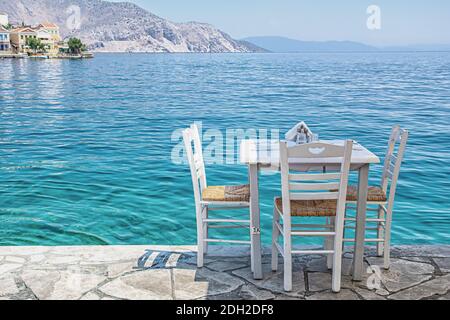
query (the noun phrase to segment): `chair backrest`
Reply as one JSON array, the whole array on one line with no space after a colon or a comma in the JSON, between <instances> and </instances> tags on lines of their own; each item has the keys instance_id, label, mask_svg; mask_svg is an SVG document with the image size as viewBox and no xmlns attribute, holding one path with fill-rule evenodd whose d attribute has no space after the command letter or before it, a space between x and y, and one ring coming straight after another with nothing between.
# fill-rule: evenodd
<instances>
[{"instance_id":1,"label":"chair backrest","mask_svg":"<svg viewBox=\"0 0 450 320\"><path fill-rule=\"evenodd\" d=\"M388 195L389 202L393 202L395 195L397 184L401 166L403 159L406 146L409 134L407 130L403 129L399 126L394 126L391 133L385 158L382 179L381 184L383 191L387 192L389 187L389 197Z\"/></svg>"},{"instance_id":2,"label":"chair backrest","mask_svg":"<svg viewBox=\"0 0 450 320\"><path fill-rule=\"evenodd\" d=\"M207 186L206 175L201 143L199 131L197 125L193 124L188 128L183 131L183 137L185 148L186 154L188 161L191 173L192 180L194 192L195 201L198 206L201 200L201 195L203 191Z\"/></svg>"},{"instance_id":3,"label":"chair backrest","mask_svg":"<svg viewBox=\"0 0 450 320\"><path fill-rule=\"evenodd\" d=\"M286 142L280 142L280 161L281 167L282 189L283 216L290 215L291 210L290 203L291 200L337 200L337 210L336 215L339 215L343 220L345 212L346 197L349 172L353 145L353 141L347 140L344 146L322 143L312 143L299 145L292 147L288 147ZM296 173L290 168L290 163L294 163L296 158L336 158L337 163L341 163L339 171L323 173Z\"/></svg>"}]
</instances>

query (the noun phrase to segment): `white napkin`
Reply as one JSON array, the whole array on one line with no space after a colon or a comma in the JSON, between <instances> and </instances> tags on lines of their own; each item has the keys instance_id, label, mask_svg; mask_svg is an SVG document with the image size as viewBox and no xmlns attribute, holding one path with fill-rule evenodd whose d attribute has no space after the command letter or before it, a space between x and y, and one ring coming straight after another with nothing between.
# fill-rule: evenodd
<instances>
[{"instance_id":1,"label":"white napkin","mask_svg":"<svg viewBox=\"0 0 450 320\"><path fill-rule=\"evenodd\" d=\"M303 126L306 130L309 137L310 136L311 137L313 133L312 132L309 128L306 123L302 121L296 125L285 134L285 140L288 141L292 141L296 142L297 141L298 129Z\"/></svg>"}]
</instances>

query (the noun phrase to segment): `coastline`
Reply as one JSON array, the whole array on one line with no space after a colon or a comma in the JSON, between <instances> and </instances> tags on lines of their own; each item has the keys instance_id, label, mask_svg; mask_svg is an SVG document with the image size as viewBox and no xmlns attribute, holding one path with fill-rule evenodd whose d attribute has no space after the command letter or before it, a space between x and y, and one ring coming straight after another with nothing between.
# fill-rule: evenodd
<instances>
[{"instance_id":1,"label":"coastline","mask_svg":"<svg viewBox=\"0 0 450 320\"><path fill-rule=\"evenodd\" d=\"M41 59L56 59L69 60L90 59L95 57L95 55L224 55L267 55L312 55L316 54L320 55L327 54L367 54L376 55L381 54L385 55L402 53L403 54L433 53L450 53L450 51L443 50L441 51L379 51L375 52L363 51L319 51L297 52L152 52L150 51L146 52L136 51L138 52L115 51L92 51L88 53L93 56L86 57L78 56L47 56ZM0 55L0 59L34 59L29 56L20 54L6 54ZM33 57L37 59L41 57Z\"/></svg>"},{"instance_id":2,"label":"coastline","mask_svg":"<svg viewBox=\"0 0 450 320\"><path fill-rule=\"evenodd\" d=\"M90 59L94 58L94 54L90 52L89 53L77 55L55 55L57 56L51 55L42 54L40 55L34 55L14 54L10 54L0 55L0 59L66 59L73 60L86 59Z\"/></svg>"},{"instance_id":3,"label":"coastline","mask_svg":"<svg viewBox=\"0 0 450 320\"><path fill-rule=\"evenodd\" d=\"M0 54L0 59L22 59L26 58L26 56L21 54Z\"/></svg>"}]
</instances>

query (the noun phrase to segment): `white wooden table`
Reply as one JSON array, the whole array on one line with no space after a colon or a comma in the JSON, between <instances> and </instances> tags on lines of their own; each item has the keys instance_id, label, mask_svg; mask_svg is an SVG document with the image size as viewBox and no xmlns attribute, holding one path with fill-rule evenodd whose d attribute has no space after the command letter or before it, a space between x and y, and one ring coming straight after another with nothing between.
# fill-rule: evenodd
<instances>
[{"instance_id":1,"label":"white wooden table","mask_svg":"<svg viewBox=\"0 0 450 320\"><path fill-rule=\"evenodd\" d=\"M240 147L240 163L248 165L249 171L249 178L251 199L250 200L251 219L256 227L251 237L256 237L256 241L257 245L252 249L252 257L255 262L253 268L255 279L262 279L260 227L259 191L258 174L260 170L279 170L279 145L278 141L263 140L242 140ZM356 238L354 251L353 268L353 279L361 282L363 274L364 242L365 237L368 182L370 164L376 164L380 163L380 159L374 154L364 147L355 142L352 155L351 166L351 171L358 171L359 175L358 184L358 195L356 229ZM292 159L291 165L295 166L299 171L328 170L339 167L339 160L334 158L320 159L300 159ZM344 145L344 140L324 140L320 142Z\"/></svg>"}]
</instances>

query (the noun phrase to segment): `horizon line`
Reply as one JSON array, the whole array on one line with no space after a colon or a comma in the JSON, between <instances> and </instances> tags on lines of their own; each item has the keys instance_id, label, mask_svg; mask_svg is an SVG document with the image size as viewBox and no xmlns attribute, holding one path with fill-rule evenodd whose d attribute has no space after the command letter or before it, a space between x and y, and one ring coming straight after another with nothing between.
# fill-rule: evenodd
<instances>
[{"instance_id":1,"label":"horizon line","mask_svg":"<svg viewBox=\"0 0 450 320\"><path fill-rule=\"evenodd\" d=\"M392 48L401 47L424 46L450 46L450 43L421 43L399 44L370 44L365 42L354 40L332 40L334 39L326 40L305 40L291 37L287 36L275 35L260 35L256 36L247 36L236 39L242 41L247 41L247 39L256 38L277 38L301 42L325 43L333 42L342 43L347 42L351 43L360 44L376 48Z\"/></svg>"}]
</instances>

